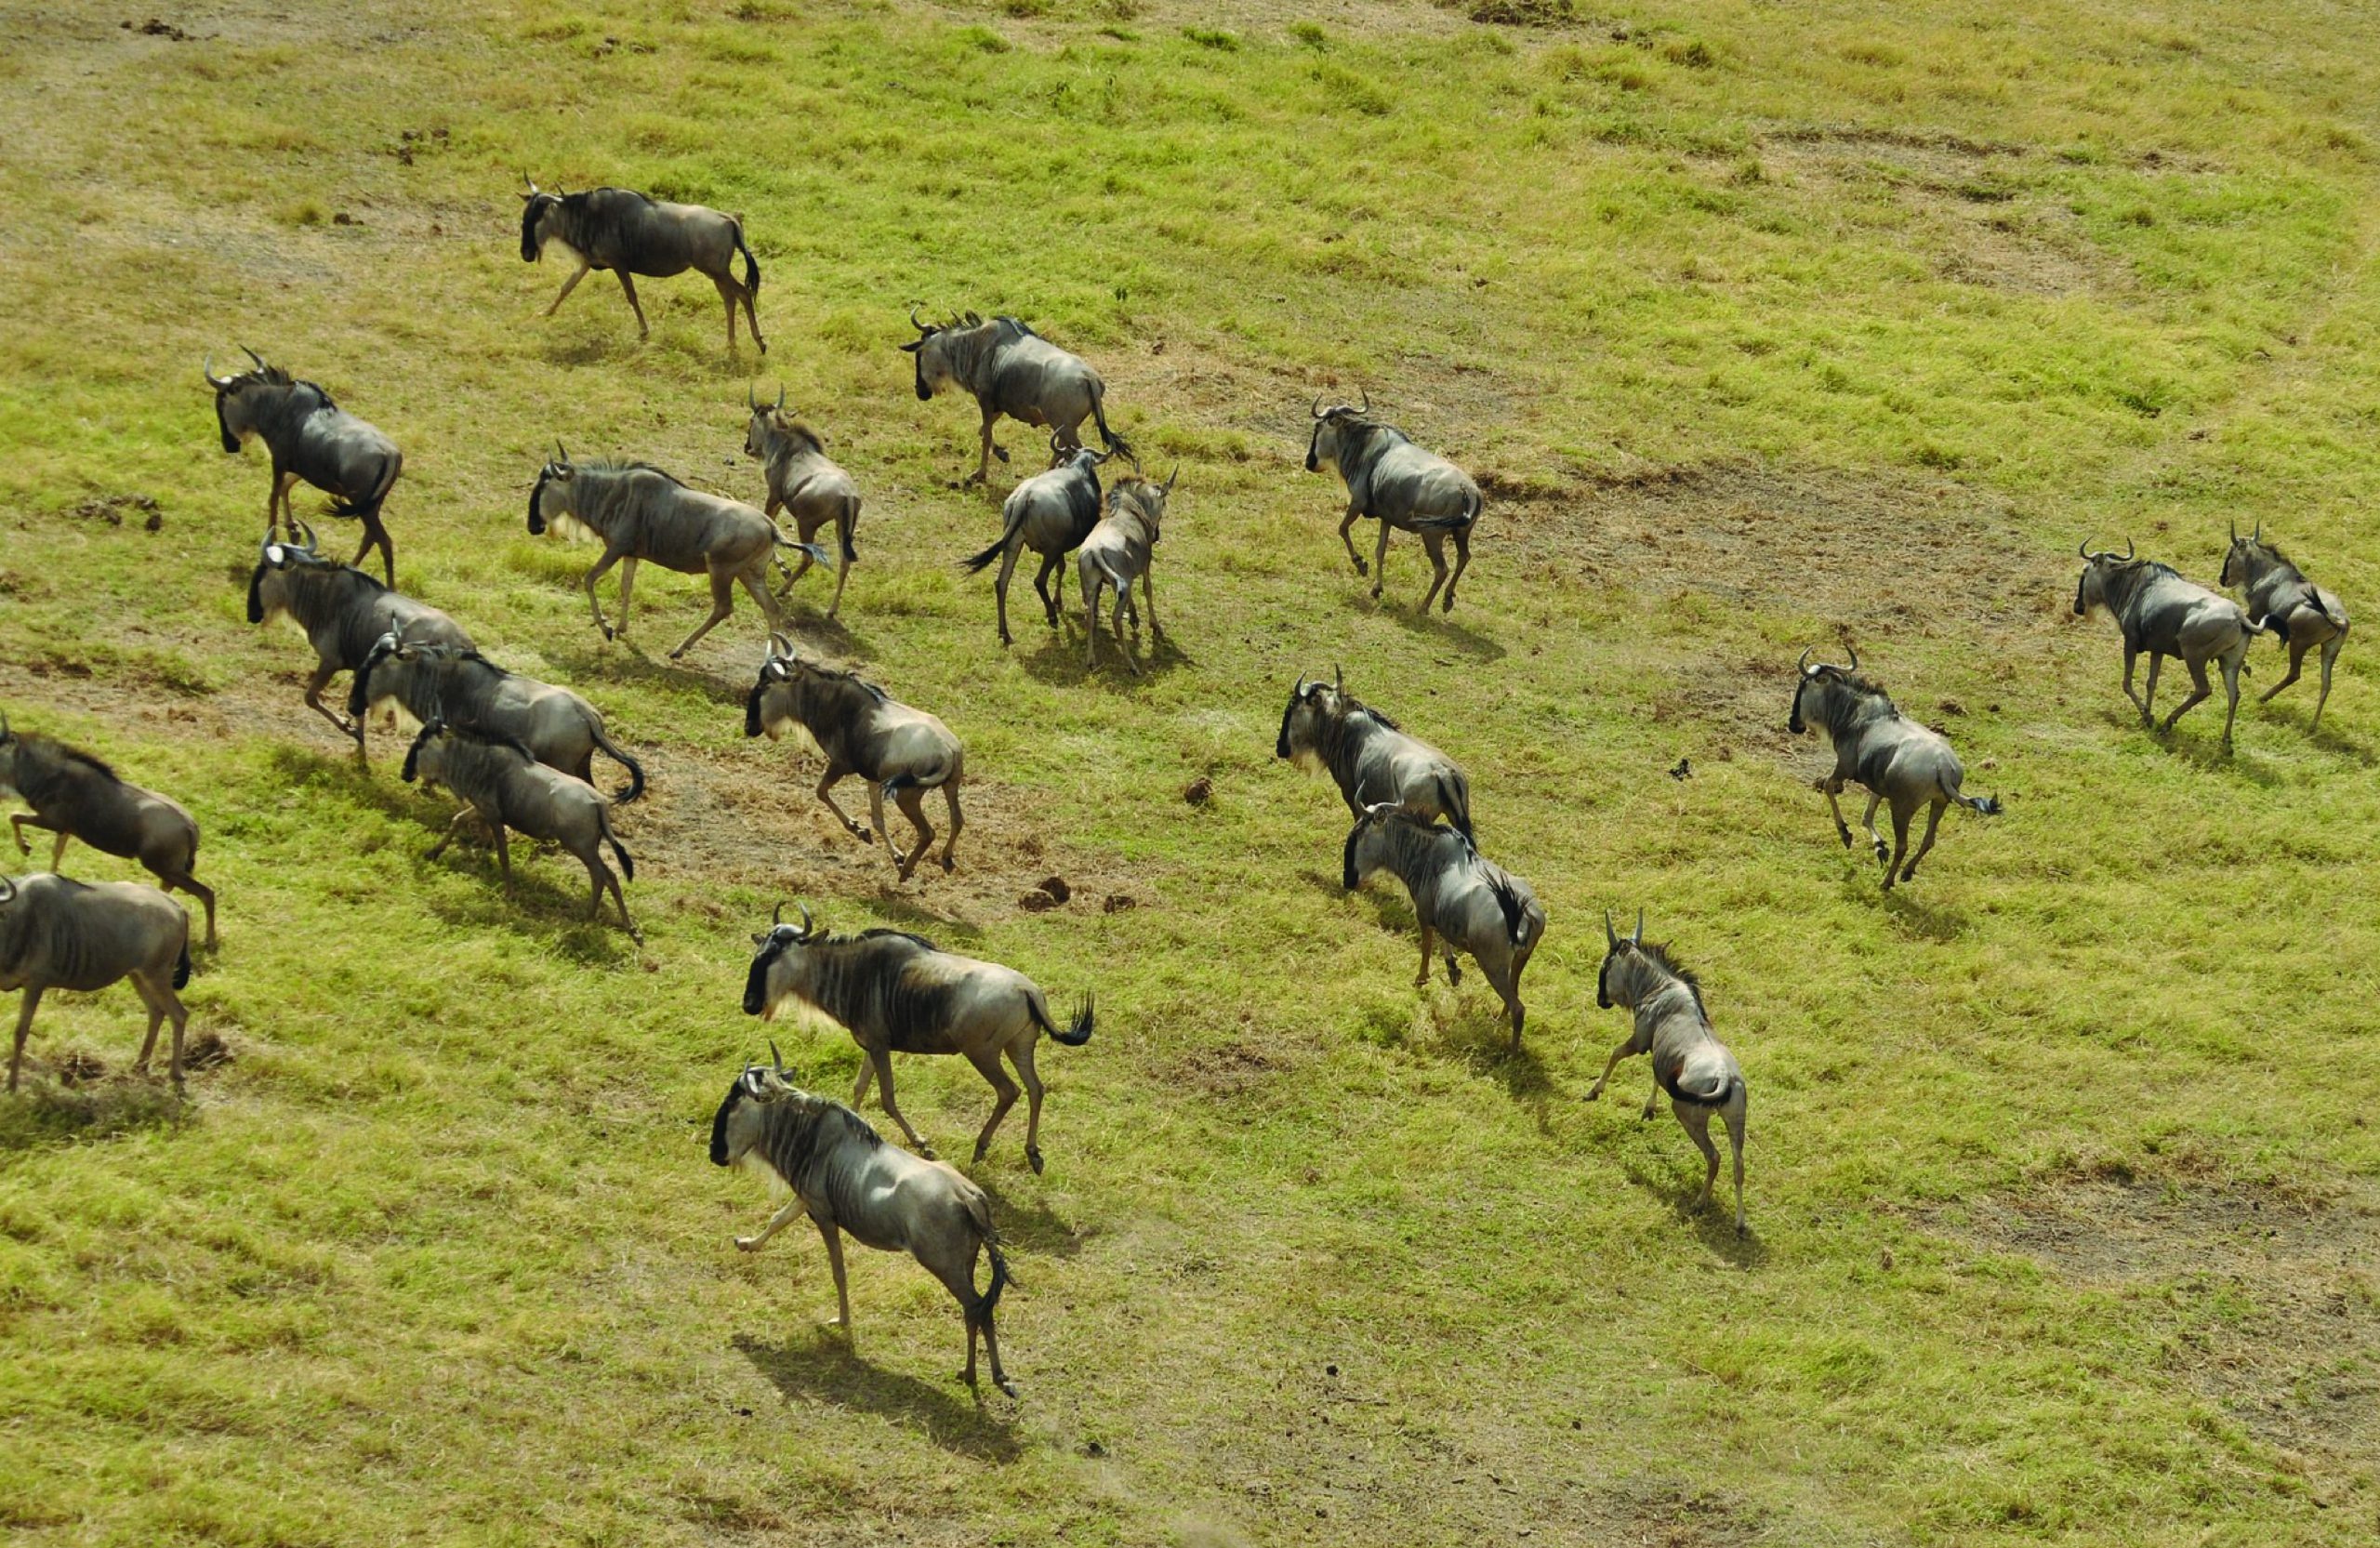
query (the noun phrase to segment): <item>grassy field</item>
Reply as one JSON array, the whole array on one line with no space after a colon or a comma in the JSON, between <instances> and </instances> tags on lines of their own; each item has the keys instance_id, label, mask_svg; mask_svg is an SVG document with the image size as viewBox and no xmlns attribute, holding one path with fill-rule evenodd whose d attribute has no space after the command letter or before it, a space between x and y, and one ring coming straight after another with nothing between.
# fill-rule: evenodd
<instances>
[{"instance_id":1,"label":"grassy field","mask_svg":"<svg viewBox=\"0 0 2380 1548\"><path fill-rule=\"evenodd\" d=\"M126 1071L140 1026L129 989L46 1003L25 1092L0 1104L0 1522L11 1542L1243 1543L2357 1543L2380 1528L2380 1054L2369 1031L2380 976L2380 698L2355 644L2318 734L2310 682L2241 719L2236 757L2218 756L2219 704L2160 740L2131 717L2112 625L2070 616L2077 541L2135 541L2211 584L2228 522L2257 522L2362 615L2379 613L2380 16L2325 1L2106 3L1508 5L1265 7L1123 0L547 6L247 4L97 8L0 3L0 702L17 725L80 740L197 814L225 937L186 996L215 1052L181 1105ZM959 1318L913 1264L855 1252L848 1347L814 1239L734 1252L773 1203L704 1160L705 1120L762 1031L737 1010L750 933L791 895L838 927L900 924L1101 1002L1092 1043L1045 1052L1047 1176L1025 1169L1020 1116L982 1168L1018 1275L1001 1320L1020 1401L959 1385ZM244 622L266 468L221 455L198 365L246 343L324 383L406 449L390 515L404 589L454 613L496 659L586 693L646 760L654 792L620 814L645 942L586 923L575 864L522 851L509 902L483 853L422 859L449 809L352 753L298 702L303 640ZM950 721L975 777L958 874L901 886L811 800L815 767L740 730L761 637L748 602L681 665L659 656L700 615L696 581L646 572L636 646L604 644L575 587L592 553L526 536L522 495L547 448L643 457L750 499L742 404L753 380L813 418L868 496L840 628L803 582L801 638ZM1157 580L1173 645L1135 682L1018 608L1016 648L997 646L987 585L949 562L990 539L1012 470L972 491L972 407L910 392L908 306L1015 311L1101 367L1117 426L1180 482ZM1485 986L1411 988L1412 916L1392 883L1342 893L1338 798L1271 758L1289 683L1332 667L1469 770L1483 845L1547 902L1526 1050L1509 1057ZM1953 817L1917 882L1884 898L1809 787L1828 755L1783 732L1794 656L1850 640L1911 714L1946 726L2001 818ZM1700 979L1751 1082L1750 1238L1685 1211L1699 1169L1668 1115L1641 1125L1642 1061L1581 1103L1625 1020L1593 1006L1600 910L1641 908ZM611 180L747 215L770 354L725 355L717 298L699 277L643 284L650 342L603 275L541 319L563 273L517 258L521 173L573 188ZM1426 567L1401 539L1378 606L1337 548L1338 486L1302 470L1308 400L1357 391L1490 488L1461 607L1416 618ZM901 1062L904 1108L954 1153L991 1099L960 1061ZM776 1026L791 1065L840 1096L859 1065L847 1038Z\"/></svg>"}]
</instances>

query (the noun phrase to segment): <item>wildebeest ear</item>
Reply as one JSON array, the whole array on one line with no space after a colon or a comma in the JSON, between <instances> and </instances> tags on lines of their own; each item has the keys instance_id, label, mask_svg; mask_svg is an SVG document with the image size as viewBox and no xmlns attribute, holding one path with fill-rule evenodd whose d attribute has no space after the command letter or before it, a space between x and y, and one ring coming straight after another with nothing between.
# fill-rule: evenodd
<instances>
[{"instance_id":1,"label":"wildebeest ear","mask_svg":"<svg viewBox=\"0 0 2380 1548\"><path fill-rule=\"evenodd\" d=\"M286 561L286 550L282 544L273 543L264 546L263 556L268 563L276 568L281 567Z\"/></svg>"},{"instance_id":2,"label":"wildebeest ear","mask_svg":"<svg viewBox=\"0 0 2380 1548\"><path fill-rule=\"evenodd\" d=\"M919 350L924 341L923 337L919 339L900 345L900 350L905 352L915 352Z\"/></svg>"},{"instance_id":3,"label":"wildebeest ear","mask_svg":"<svg viewBox=\"0 0 2380 1548\"><path fill-rule=\"evenodd\" d=\"M756 946L766 946L770 939L769 933L753 933L751 939Z\"/></svg>"}]
</instances>

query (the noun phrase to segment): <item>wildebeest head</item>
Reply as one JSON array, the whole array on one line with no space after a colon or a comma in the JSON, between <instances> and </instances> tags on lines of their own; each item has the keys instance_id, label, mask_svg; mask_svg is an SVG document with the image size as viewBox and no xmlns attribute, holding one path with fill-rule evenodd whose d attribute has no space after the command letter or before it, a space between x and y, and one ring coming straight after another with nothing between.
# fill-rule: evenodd
<instances>
[{"instance_id":1,"label":"wildebeest head","mask_svg":"<svg viewBox=\"0 0 2380 1548\"><path fill-rule=\"evenodd\" d=\"M956 330L982 326L982 317L971 311L946 324L932 324L919 321L913 307L908 320L919 332L919 338L899 347L915 357L917 397L921 401L931 400L940 388L956 378L949 344Z\"/></svg>"},{"instance_id":2,"label":"wildebeest head","mask_svg":"<svg viewBox=\"0 0 2380 1548\"><path fill-rule=\"evenodd\" d=\"M1811 651L1805 649L1797 664L1797 681L1789 715L1788 733L1798 735L1806 730L1810 716L1806 706L1812 694L1828 681L1842 681L1859 668L1856 649L1850 649L1850 662L1848 668L1809 661Z\"/></svg>"},{"instance_id":3,"label":"wildebeest head","mask_svg":"<svg viewBox=\"0 0 2380 1548\"><path fill-rule=\"evenodd\" d=\"M291 519L303 538L282 542L270 530L260 547L258 562L252 573L247 598L246 617L251 624L263 624L269 617L289 611L287 576L301 570L334 566L315 550L315 536L309 524Z\"/></svg>"},{"instance_id":4,"label":"wildebeest head","mask_svg":"<svg viewBox=\"0 0 2380 1548\"><path fill-rule=\"evenodd\" d=\"M2133 544L2128 537L2126 551L2120 555L2110 550L2089 550L2086 543L2078 545L2078 554L2085 562L2079 579L2073 612L2077 616L2086 615L2092 608L2106 605L2108 599L2108 581L2111 576L2133 562L2135 559Z\"/></svg>"},{"instance_id":5,"label":"wildebeest head","mask_svg":"<svg viewBox=\"0 0 2380 1548\"><path fill-rule=\"evenodd\" d=\"M1334 679L1330 684L1309 681L1302 675L1287 705L1276 742L1276 759L1295 760L1309 768L1319 756L1319 728L1324 721L1337 713L1343 695L1343 676L1334 665Z\"/></svg>"},{"instance_id":6,"label":"wildebeest head","mask_svg":"<svg viewBox=\"0 0 2380 1548\"><path fill-rule=\"evenodd\" d=\"M419 779L427 786L438 783L441 762L438 755L449 730L443 717L433 715L416 736L409 748L402 770L402 780L410 783ZM424 766L425 752L429 755L428 767Z\"/></svg>"},{"instance_id":7,"label":"wildebeest head","mask_svg":"<svg viewBox=\"0 0 2380 1548\"><path fill-rule=\"evenodd\" d=\"M544 245L548 238L545 228L550 216L562 208L564 197L558 192L542 191L524 174L524 180L528 185L528 192L521 195L524 203L522 228L521 252L523 261L534 262L540 260Z\"/></svg>"},{"instance_id":8,"label":"wildebeest head","mask_svg":"<svg viewBox=\"0 0 2380 1548\"><path fill-rule=\"evenodd\" d=\"M782 902L775 907L771 931L752 936L758 950L751 963L743 1001L744 1013L773 1020L778 1004L793 992L807 944L821 935L804 904L796 903L803 922L798 927L782 921Z\"/></svg>"},{"instance_id":9,"label":"wildebeest head","mask_svg":"<svg viewBox=\"0 0 2380 1548\"><path fill-rule=\"evenodd\" d=\"M270 365L251 349L242 346L254 364L252 370L218 377L212 373L210 353L203 363L203 376L207 385L215 392L222 450L227 454L239 454L247 439L256 433L257 388L290 387L294 380L285 370Z\"/></svg>"},{"instance_id":10,"label":"wildebeest head","mask_svg":"<svg viewBox=\"0 0 2380 1548\"><path fill-rule=\"evenodd\" d=\"M1610 978L1615 963L1643 949L1644 915L1642 909L1633 935L1625 937L1617 934L1607 910L1606 916L1607 952L1599 971L1597 1003L1600 1008L1607 1010L1615 1006L1610 992Z\"/></svg>"},{"instance_id":11,"label":"wildebeest head","mask_svg":"<svg viewBox=\"0 0 2380 1548\"><path fill-rule=\"evenodd\" d=\"M1350 430L1357 427L1370 428L1368 392L1365 390L1361 407L1342 404L1325 409L1317 396L1311 408L1314 424L1305 468L1310 472L1319 471L1326 466L1337 470L1342 444Z\"/></svg>"},{"instance_id":12,"label":"wildebeest head","mask_svg":"<svg viewBox=\"0 0 2380 1548\"><path fill-rule=\"evenodd\" d=\"M747 456L760 460L767 460L774 431L780 432L790 427L791 417L785 410L786 391L781 386L774 406L760 406L747 384L747 404L750 413L745 452Z\"/></svg>"},{"instance_id":13,"label":"wildebeest head","mask_svg":"<svg viewBox=\"0 0 2380 1548\"><path fill-rule=\"evenodd\" d=\"M760 1124L752 1120L758 1110L793 1090L787 1078L790 1073L783 1065L774 1041L770 1046L772 1064L747 1065L732 1083L714 1118L709 1154L713 1165L726 1167L740 1158L759 1137Z\"/></svg>"},{"instance_id":14,"label":"wildebeest head","mask_svg":"<svg viewBox=\"0 0 2380 1548\"><path fill-rule=\"evenodd\" d=\"M2253 551L2276 559L2280 557L2278 550L2263 544L2261 538L2261 523L2259 519L2251 536L2243 536L2237 532L2236 522L2231 526L2230 538L2219 576L2219 584L2228 587L2246 585L2250 580L2249 560Z\"/></svg>"},{"instance_id":15,"label":"wildebeest head","mask_svg":"<svg viewBox=\"0 0 2380 1548\"><path fill-rule=\"evenodd\" d=\"M575 470L564 447L557 442L557 458L544 464L531 494L527 514L527 530L532 536L545 534L549 526L575 520L573 500Z\"/></svg>"}]
</instances>

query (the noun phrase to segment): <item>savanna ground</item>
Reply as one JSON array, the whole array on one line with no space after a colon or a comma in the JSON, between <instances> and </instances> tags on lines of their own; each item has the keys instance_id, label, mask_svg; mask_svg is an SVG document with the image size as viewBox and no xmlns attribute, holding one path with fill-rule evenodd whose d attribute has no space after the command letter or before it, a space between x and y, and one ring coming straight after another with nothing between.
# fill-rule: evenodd
<instances>
[{"instance_id":1,"label":"savanna ground","mask_svg":"<svg viewBox=\"0 0 2380 1548\"><path fill-rule=\"evenodd\" d=\"M2211 582L2228 523L2258 521L2368 619L2378 613L2380 21L2335 3L1533 6L1313 4L320 5L32 6L7 4L0 46L0 705L191 805L225 935L187 994L211 1053L180 1106L126 1071L139 1026L128 989L48 1003L25 1093L0 1105L0 1516L14 1542L1245 1542L2365 1543L2380 1522L2374 992L2380 701L2356 644L2318 735L2309 684L2242 717L2236 758L2216 755L2219 706L2155 738L2119 695L2113 628L2069 616L2077 540L2135 540ZM1046 1052L1048 1176L1023 1167L1021 1113L984 1167L1019 1278L1001 1313L1019 1402L957 1385L959 1316L912 1264L857 1253L848 1349L813 1237L734 1252L771 1201L703 1160L704 1119L762 1032L736 1009L751 929L794 894L839 927L901 924L1101 999L1094 1041ZM245 342L324 382L407 450L390 512L404 588L456 614L500 661L586 692L648 761L654 793L621 814L646 944L584 922L575 865L529 856L509 904L483 853L421 859L448 808L353 756L298 703L302 640L243 621L266 470L220 453L198 364ZM681 667L658 655L697 617L696 583L647 571L634 646L602 642L574 586L591 553L527 537L522 496L547 448L639 456L749 498L741 405L753 375L817 420L869 496L841 628L804 581L801 638L952 722L976 775L958 875L906 885L830 824L792 751L739 734L760 634L748 602ZM1017 648L996 647L987 582L957 574L1029 455L971 491L972 410L910 392L906 307L1017 311L1103 368L1119 427L1182 481L1157 576L1170 642L1138 683L1019 610ZM1332 665L1469 767L1484 843L1548 901L1526 1051L1510 1057L1478 980L1415 992L1410 912L1390 884L1341 893L1339 801L1270 756L1289 682ZM1782 732L1793 657L1847 640L2008 807L1990 823L1955 814L1916 884L1886 899L1809 787L1826 755ZM1605 906L1676 943L1751 1078L1750 1239L1681 1211L1699 1170L1668 1115L1640 1125L1641 1060L1593 1107L1580 1100L1625 1023L1593 1005ZM647 282L648 344L605 275L540 319L562 273L516 256L522 170L573 188L611 180L747 214L773 350L729 359L707 284ZM1458 611L1417 619L1423 566L1402 538L1376 607L1337 549L1337 487L1301 470L1307 401L1357 390L1494 492ZM959 1061L898 1065L911 1118L960 1155L990 1093ZM840 1094L858 1065L847 1039L777 1025L789 1064Z\"/></svg>"}]
</instances>

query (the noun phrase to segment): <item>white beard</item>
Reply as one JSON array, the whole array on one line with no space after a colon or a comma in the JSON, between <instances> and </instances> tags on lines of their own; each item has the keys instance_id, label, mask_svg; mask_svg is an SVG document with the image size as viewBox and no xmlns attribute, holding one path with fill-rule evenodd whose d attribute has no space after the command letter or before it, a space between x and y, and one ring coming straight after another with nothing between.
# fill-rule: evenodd
<instances>
[{"instance_id":1,"label":"white beard","mask_svg":"<svg viewBox=\"0 0 2380 1548\"><path fill-rule=\"evenodd\" d=\"M566 514L558 514L546 518L548 527L553 535L572 543L600 541L598 535L588 525L574 516Z\"/></svg>"}]
</instances>

